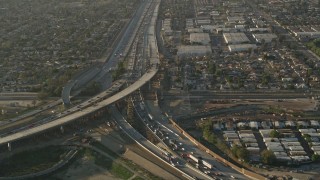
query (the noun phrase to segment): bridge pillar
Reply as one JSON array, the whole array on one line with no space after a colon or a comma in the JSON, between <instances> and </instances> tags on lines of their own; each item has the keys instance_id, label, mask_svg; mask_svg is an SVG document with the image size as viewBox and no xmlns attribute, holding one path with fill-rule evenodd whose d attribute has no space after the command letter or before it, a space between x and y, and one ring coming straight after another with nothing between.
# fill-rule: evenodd
<instances>
[{"instance_id":1,"label":"bridge pillar","mask_svg":"<svg viewBox=\"0 0 320 180\"><path fill-rule=\"evenodd\" d=\"M64 132L64 127L62 126L60 126L60 130L63 135Z\"/></svg>"},{"instance_id":2,"label":"bridge pillar","mask_svg":"<svg viewBox=\"0 0 320 180\"><path fill-rule=\"evenodd\" d=\"M11 151L12 149L11 144L12 143L8 142L8 150Z\"/></svg>"},{"instance_id":3,"label":"bridge pillar","mask_svg":"<svg viewBox=\"0 0 320 180\"><path fill-rule=\"evenodd\" d=\"M154 102L154 106L157 107L158 107L158 102L159 104L158 100L158 96L156 91L155 90L155 94L156 100Z\"/></svg>"}]
</instances>

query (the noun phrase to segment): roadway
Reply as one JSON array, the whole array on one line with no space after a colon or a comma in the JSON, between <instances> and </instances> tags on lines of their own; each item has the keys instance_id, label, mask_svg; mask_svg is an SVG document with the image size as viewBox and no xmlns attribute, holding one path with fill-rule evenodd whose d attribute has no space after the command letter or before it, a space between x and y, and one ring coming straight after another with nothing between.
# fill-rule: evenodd
<instances>
[{"instance_id":1,"label":"roadway","mask_svg":"<svg viewBox=\"0 0 320 180\"><path fill-rule=\"evenodd\" d=\"M106 76L112 70L114 70L122 57L120 57L120 54L126 54L130 47L139 27L140 26L136 24L141 24L143 18L144 13L148 8L149 1L143 1L141 5L135 13L129 23L126 27L125 31L120 33L122 36L113 49L111 53L102 67L98 68L96 67L92 67L81 75L69 81L64 87L62 91L62 95L61 96L64 104L70 104L71 89L81 88L80 87L85 85L93 79L100 81L100 79ZM109 85L104 85L107 86Z\"/></svg>"},{"instance_id":2,"label":"roadway","mask_svg":"<svg viewBox=\"0 0 320 180\"><path fill-rule=\"evenodd\" d=\"M143 146L146 147L146 148L157 156L159 157L163 157L163 154L166 153L165 151L159 148L147 140L128 123L120 113L113 105L110 109L111 112L118 124L120 128L121 129L127 133L127 134L138 142ZM188 175L190 175L189 178L187 179L193 179L190 176L197 177L201 179L208 179L208 175L207 177L206 175L186 166L182 166L182 165L178 167L181 171L181 173L180 177L188 177ZM171 167L174 168L174 166Z\"/></svg>"},{"instance_id":3,"label":"roadway","mask_svg":"<svg viewBox=\"0 0 320 180\"><path fill-rule=\"evenodd\" d=\"M141 96L134 96L133 101L134 99L135 109L141 118L143 122L147 124L146 126L151 129L152 132L154 132L155 136L159 137L163 143L170 145L170 141L172 141L176 144L182 143L182 145L178 146L178 149L170 150L171 154L177 154L178 157L181 154L191 154L191 152L198 157L201 156L203 160L213 165L214 168L210 170L210 174L213 176L214 173L221 173L225 175L223 179L227 177L227 179L232 176L236 177L240 179L248 179L238 172L229 167L224 166L223 164L217 161L206 153L198 149L191 141L186 138L170 124L166 116L163 115L161 109L154 106L153 102L149 102L147 103L142 100ZM194 166L196 162L192 162L189 166ZM148 115L149 113L152 117L151 121ZM206 171L202 166L201 170L204 172ZM221 176L214 176L217 178L221 178Z\"/></svg>"},{"instance_id":4,"label":"roadway","mask_svg":"<svg viewBox=\"0 0 320 180\"><path fill-rule=\"evenodd\" d=\"M63 103L63 104L67 105L71 103L71 91L73 88L75 89L82 86L86 84L94 78L99 72L100 71L98 67L90 67L89 69L68 81L66 85L64 86L62 91L61 96ZM80 91L77 92L80 93Z\"/></svg>"},{"instance_id":5,"label":"roadway","mask_svg":"<svg viewBox=\"0 0 320 180\"><path fill-rule=\"evenodd\" d=\"M98 96L97 98L98 100L93 103L90 100L86 102L80 107L78 106L70 109L61 117L53 121L47 122L38 126L34 127L0 138L0 145L21 139L22 138L30 136L44 131L50 129L61 126L67 123L69 123L75 120L88 115L97 111L115 102L127 96L141 87L149 81L150 81L153 76L157 73L158 69L159 59L157 58L158 54L157 53L156 40L151 38L154 43L153 46L154 50L151 57L151 62L152 64L150 69L141 77L135 82L123 90L116 94L106 99L102 98ZM156 8L155 8L151 23L149 24L155 23L158 14L159 2ZM148 29L150 30L149 34L155 38L155 32L151 32L151 29L154 29L154 26L150 26L152 27Z\"/></svg>"},{"instance_id":6,"label":"roadway","mask_svg":"<svg viewBox=\"0 0 320 180\"><path fill-rule=\"evenodd\" d=\"M105 72L100 72L101 70L95 66L91 68L85 72L78 75L67 83L62 92L62 99L50 103L40 108L9 120L0 122L1 125L6 125L11 123L16 122L29 117L33 117L42 112L58 105L64 102L64 104L70 104L70 95L72 88L84 83L81 79L92 79L92 77L98 73L101 74L109 73L110 69L114 68L121 57L115 55L115 52L117 52L121 49L122 51L125 46L124 50L127 51L131 46L134 36L132 33L137 33L138 29L137 23L142 24L142 19L147 15L146 11L148 10L151 3L150 1L145 1L136 12L131 23L127 27L125 33L125 37L122 37L121 41L118 42L117 48L115 48L113 53L109 61L105 63L103 71ZM8 96L8 93L2 93L4 97ZM104 92L110 93L109 88ZM19 93L24 96L28 93ZM129 36L128 32L131 32L131 36ZM67 111L61 114L67 114ZM124 44L128 42L130 44ZM68 110L71 112L74 110ZM111 87L111 91L113 91L112 89ZM107 86L110 87L110 85ZM27 94L30 95L30 93ZM123 52L126 53L128 52Z\"/></svg>"}]
</instances>

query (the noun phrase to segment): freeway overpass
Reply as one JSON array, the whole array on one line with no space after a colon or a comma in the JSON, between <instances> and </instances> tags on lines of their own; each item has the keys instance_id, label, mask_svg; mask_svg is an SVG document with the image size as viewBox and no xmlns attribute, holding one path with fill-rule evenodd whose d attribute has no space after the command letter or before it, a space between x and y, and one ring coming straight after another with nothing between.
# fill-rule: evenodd
<instances>
[{"instance_id":1,"label":"freeway overpass","mask_svg":"<svg viewBox=\"0 0 320 180\"><path fill-rule=\"evenodd\" d=\"M107 106L129 95L144 85L151 80L158 71L158 66L159 62L158 53L155 34L155 25L158 15L159 3L154 10L150 25L148 30L149 42L152 48L152 52L150 56L150 63L151 65L149 70L142 76L132 84L123 90L116 94L104 100L92 104L88 107L85 107L67 115L55 120L42 125L38 126L0 138L0 145L7 143L13 142L26 137L40 133L53 128L58 127L76 120L80 118L88 115L102 109Z\"/></svg>"},{"instance_id":2,"label":"freeway overpass","mask_svg":"<svg viewBox=\"0 0 320 180\"><path fill-rule=\"evenodd\" d=\"M71 114L65 116L54 121L49 122L45 124L19 132L6 136L2 138L0 138L0 145L11 142L30 136L44 131L50 129L61 126L68 123L76 120L84 116L88 115L101 109L129 95L141 87L145 84L157 73L158 69L156 68L152 68L139 79L134 83L123 90L107 99L103 100L100 102Z\"/></svg>"},{"instance_id":3,"label":"freeway overpass","mask_svg":"<svg viewBox=\"0 0 320 180\"><path fill-rule=\"evenodd\" d=\"M121 58L117 55L120 53L127 54L132 44L132 42L136 35L140 25L144 21L142 21L151 3L151 2L147 1L143 1L140 7L136 11L132 18L126 27L120 32L113 45L112 51L107 55L105 63L100 67L92 67L85 71L69 81L64 87L61 95L63 102L63 104L67 105L71 103L70 99L71 97L71 91L74 91L76 89L80 89L84 87L87 83L93 80L97 81L97 82L101 80L111 69L116 69L117 65ZM80 90L78 93L82 92Z\"/></svg>"}]
</instances>

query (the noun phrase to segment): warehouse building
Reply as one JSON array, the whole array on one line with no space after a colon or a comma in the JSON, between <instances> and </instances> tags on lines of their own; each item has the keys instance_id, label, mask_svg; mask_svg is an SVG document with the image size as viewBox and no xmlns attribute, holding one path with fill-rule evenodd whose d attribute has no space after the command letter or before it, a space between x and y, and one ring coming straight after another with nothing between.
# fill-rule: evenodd
<instances>
[{"instance_id":1,"label":"warehouse building","mask_svg":"<svg viewBox=\"0 0 320 180\"><path fill-rule=\"evenodd\" d=\"M194 26L194 24L193 19L186 19L186 29L191 28L195 27Z\"/></svg>"},{"instance_id":2,"label":"warehouse building","mask_svg":"<svg viewBox=\"0 0 320 180\"><path fill-rule=\"evenodd\" d=\"M189 28L187 29L188 33L203 33L203 29L199 28Z\"/></svg>"},{"instance_id":3,"label":"warehouse building","mask_svg":"<svg viewBox=\"0 0 320 180\"><path fill-rule=\"evenodd\" d=\"M249 43L250 41L246 35L244 33L240 32L241 33L223 33L223 35L224 39L227 44L236 44Z\"/></svg>"},{"instance_id":4,"label":"warehouse building","mask_svg":"<svg viewBox=\"0 0 320 180\"><path fill-rule=\"evenodd\" d=\"M164 21L163 19L162 26L162 31L163 31L165 35L172 35L173 34L173 30L171 28L171 19L165 19Z\"/></svg>"},{"instance_id":5,"label":"warehouse building","mask_svg":"<svg viewBox=\"0 0 320 180\"><path fill-rule=\"evenodd\" d=\"M235 45L228 45L228 47L229 51L233 53L234 52L242 52L256 49L258 47L254 44L239 44Z\"/></svg>"},{"instance_id":6,"label":"warehouse building","mask_svg":"<svg viewBox=\"0 0 320 180\"><path fill-rule=\"evenodd\" d=\"M209 18L207 19L197 19L196 21L196 25L199 26L203 25L207 25L211 24L211 20Z\"/></svg>"},{"instance_id":7,"label":"warehouse building","mask_svg":"<svg viewBox=\"0 0 320 180\"><path fill-rule=\"evenodd\" d=\"M250 28L249 31L253 33L260 32L261 33L266 32L264 33L268 32L271 32L271 29L269 28Z\"/></svg>"},{"instance_id":8,"label":"warehouse building","mask_svg":"<svg viewBox=\"0 0 320 180\"><path fill-rule=\"evenodd\" d=\"M200 46L179 46L178 49L177 56L180 57L188 57L205 56L213 54L210 46L202 46L198 45Z\"/></svg>"},{"instance_id":9,"label":"warehouse building","mask_svg":"<svg viewBox=\"0 0 320 180\"><path fill-rule=\"evenodd\" d=\"M253 34L253 36L255 39L257 43L262 43L263 40L265 43L271 43L272 41L273 40L277 38L278 37L274 34L270 33L267 33L263 34Z\"/></svg>"},{"instance_id":10,"label":"warehouse building","mask_svg":"<svg viewBox=\"0 0 320 180\"><path fill-rule=\"evenodd\" d=\"M190 33L190 43L198 44L207 45L210 43L210 37L208 33Z\"/></svg>"}]
</instances>

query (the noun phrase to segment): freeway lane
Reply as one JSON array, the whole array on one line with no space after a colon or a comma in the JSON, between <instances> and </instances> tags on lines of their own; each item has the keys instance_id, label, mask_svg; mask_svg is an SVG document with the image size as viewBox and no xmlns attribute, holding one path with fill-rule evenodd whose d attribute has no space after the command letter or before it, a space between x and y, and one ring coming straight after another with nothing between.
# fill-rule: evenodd
<instances>
[{"instance_id":1,"label":"freeway lane","mask_svg":"<svg viewBox=\"0 0 320 180\"><path fill-rule=\"evenodd\" d=\"M95 104L95 105L85 108L81 111L78 111L74 113L65 116L61 118L36 127L32 128L6 136L2 138L0 138L0 145L17 140L18 140L25 137L36 134L55 127L58 127L65 124L73 121L87 115L105 107L125 97L138 89L146 83L156 74L158 70L157 68L152 68L154 69L151 69L138 80L134 83L125 89L107 99L103 100L100 102Z\"/></svg>"},{"instance_id":2,"label":"freeway lane","mask_svg":"<svg viewBox=\"0 0 320 180\"><path fill-rule=\"evenodd\" d=\"M86 107L81 110L73 112L69 114L54 121L49 122L23 131L0 138L0 145L10 142L32 135L39 133L52 128L57 127L70 122L94 112L107 106L125 97L135 91L141 87L146 83L157 73L158 69L159 60L157 57L157 49L154 49L151 58L151 68L141 77L127 88L116 94L107 99L100 101L102 102L97 102L88 107ZM155 19L156 19L158 15L159 1L157 6L156 6L150 26L149 31L154 30L154 26L152 26L152 23L155 23ZM154 36L154 32L150 35ZM156 44L153 46L156 47Z\"/></svg>"},{"instance_id":3,"label":"freeway lane","mask_svg":"<svg viewBox=\"0 0 320 180\"><path fill-rule=\"evenodd\" d=\"M191 152L196 156L201 156L203 160L213 165L214 167L214 171L217 172L222 172L225 176L223 177L229 177L233 176L237 178L238 179L244 179L242 180L249 179L243 175L230 167L228 167L224 166L221 162L219 162L214 158L209 155L205 152L200 150L193 142L188 139L175 128L172 125L159 107L155 106L153 102L151 101L147 101L145 106L148 112L154 117L154 121L160 124L161 124L163 131L167 130L173 134L169 139L174 139L175 141L182 142L184 149L185 147L185 152L182 153L185 153L190 154Z\"/></svg>"},{"instance_id":4,"label":"freeway lane","mask_svg":"<svg viewBox=\"0 0 320 180\"><path fill-rule=\"evenodd\" d=\"M85 72L79 76L69 81L63 89L61 96L64 104L70 104L71 90L82 87L92 80L100 81L101 78L105 77L105 75L109 73L111 69L115 69L121 58L119 56L120 52L125 55L128 51L132 44L134 38L139 28L139 24L141 24L144 17L143 13L144 14L147 10L151 3L151 2L147 1L143 1L138 9L126 27L126 29L118 36L123 35L115 44L116 44L106 59L106 61L103 66L99 68L97 67L91 67ZM77 92L80 93L80 91ZM105 85L108 86L110 85Z\"/></svg>"},{"instance_id":5,"label":"freeway lane","mask_svg":"<svg viewBox=\"0 0 320 180\"><path fill-rule=\"evenodd\" d=\"M159 157L163 156L162 153L166 153L164 151L157 147L149 141L147 140L129 124L120 113L113 105L110 109L110 110L118 123L121 129L123 130L130 136L142 145L148 149L152 152ZM182 165L178 167L178 168L182 170L180 177L188 177L184 172L185 172L189 175L200 178L201 179L208 179L208 175L207 177L206 175L186 166ZM190 176L188 179L192 179ZM174 168L173 165L172 168Z\"/></svg>"},{"instance_id":6,"label":"freeway lane","mask_svg":"<svg viewBox=\"0 0 320 180\"><path fill-rule=\"evenodd\" d=\"M154 76L158 70L156 65L159 64L159 60L157 57L157 49L154 49L153 52L152 68L133 84L123 91L116 95L115 95L110 98L99 103L91 103L92 107L88 107L81 109L79 108L75 110L70 109L62 115L67 115L56 120L30 129L24 130L21 132L4 137L0 139L0 144L12 141L34 134L38 133L43 131L72 121L82 116L86 115L102 108L116 101L121 99L142 86ZM146 14L146 9L142 12L140 12L146 4L150 4L145 7L149 7L152 2L156 3L156 7L153 11L153 15L151 19L157 19L158 14L158 10L160 1L147 1L139 10L140 14ZM139 30L136 28L132 28L130 34L126 34L126 35L120 43L121 45L118 44L118 48L122 48L125 42L132 44L133 38L129 36L135 31ZM117 58L113 58L110 62L113 61L109 66L115 66ZM135 22L139 20L139 24L143 23L141 17L131 22ZM152 28L148 28L153 30L153 24L156 21L154 20L148 25ZM129 49L130 45L126 45L124 49ZM148 34L155 36L154 35L154 32ZM36 114L37 112L33 113Z\"/></svg>"}]
</instances>

